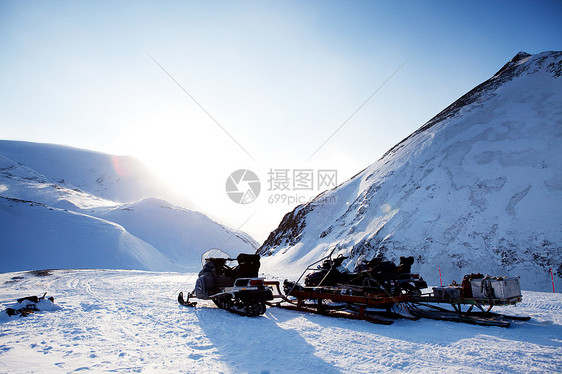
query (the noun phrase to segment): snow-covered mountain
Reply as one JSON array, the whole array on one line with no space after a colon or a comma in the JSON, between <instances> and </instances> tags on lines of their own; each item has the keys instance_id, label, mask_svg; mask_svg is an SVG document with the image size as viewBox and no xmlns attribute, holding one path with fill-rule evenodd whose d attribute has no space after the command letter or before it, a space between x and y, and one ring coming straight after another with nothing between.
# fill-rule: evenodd
<instances>
[{"instance_id":1,"label":"snow-covered mountain","mask_svg":"<svg viewBox=\"0 0 562 374\"><path fill-rule=\"evenodd\" d=\"M0 155L24 165L30 169L53 180L63 188L68 181L76 188L97 197L125 203L139 200L148 197L159 197L180 206L193 207L192 203L186 198L175 193L165 185L143 164L133 157L113 155L60 145L0 140Z\"/></svg>"},{"instance_id":2,"label":"snow-covered mountain","mask_svg":"<svg viewBox=\"0 0 562 374\"><path fill-rule=\"evenodd\" d=\"M73 269L77 268L157 270L182 270L177 266L151 245L127 232L123 227L115 223L90 216L66 210L54 208L35 202L12 199L1 197L0 202L0 231L2 240L0 273L13 269L41 269L50 268Z\"/></svg>"},{"instance_id":3,"label":"snow-covered mountain","mask_svg":"<svg viewBox=\"0 0 562 374\"><path fill-rule=\"evenodd\" d=\"M200 255L209 248L221 247L233 255L241 252L254 253L258 244L247 234L232 230L212 220L203 214L168 202L166 198L179 202L187 200L177 196L159 182L150 171L134 158L115 156L67 147L24 142L0 141L0 257L0 272L52 268L99 268L173 271L200 268Z\"/></svg>"},{"instance_id":4,"label":"snow-covered mountain","mask_svg":"<svg viewBox=\"0 0 562 374\"><path fill-rule=\"evenodd\" d=\"M259 249L265 268L272 272L299 273L310 263L326 255L335 247L337 253L350 256L349 268L362 259L382 255L390 260L398 261L399 257L413 255L417 260L413 270L420 272L431 284L439 284L438 265L442 270L445 282L462 279L463 274L474 272L502 275L508 274L522 276L522 288L547 290L550 283L549 267L553 268L559 287L562 270L562 52L546 52L534 55L521 52L489 79L459 99L390 150L379 160L343 184L318 196L313 202L299 206L287 215Z\"/></svg>"},{"instance_id":5,"label":"snow-covered mountain","mask_svg":"<svg viewBox=\"0 0 562 374\"><path fill-rule=\"evenodd\" d=\"M140 201L108 208L104 207L93 210L92 215L117 223L127 228L128 232L142 239L156 248L164 255L175 263L198 267L201 265L201 253L210 248L222 248L234 257L238 252L254 253L259 245L249 235L242 232L236 232L217 223L202 213L179 207L160 199L154 198L147 198Z\"/></svg>"}]
</instances>

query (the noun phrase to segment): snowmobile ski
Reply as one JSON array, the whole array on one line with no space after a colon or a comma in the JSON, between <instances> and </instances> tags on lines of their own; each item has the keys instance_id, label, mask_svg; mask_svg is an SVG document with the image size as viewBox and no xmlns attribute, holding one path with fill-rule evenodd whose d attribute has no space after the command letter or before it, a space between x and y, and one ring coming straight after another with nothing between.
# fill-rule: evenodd
<instances>
[{"instance_id":1,"label":"snowmobile ski","mask_svg":"<svg viewBox=\"0 0 562 374\"><path fill-rule=\"evenodd\" d=\"M190 307L195 307L197 304L197 302L190 302L189 299L189 294L188 297L188 301L184 300L183 292L180 292L178 296L178 301L180 305Z\"/></svg>"}]
</instances>

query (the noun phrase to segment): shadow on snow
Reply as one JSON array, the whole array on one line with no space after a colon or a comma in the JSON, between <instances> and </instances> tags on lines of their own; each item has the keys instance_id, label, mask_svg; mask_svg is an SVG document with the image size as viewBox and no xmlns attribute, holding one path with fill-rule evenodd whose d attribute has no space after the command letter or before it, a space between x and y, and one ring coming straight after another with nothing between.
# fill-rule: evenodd
<instances>
[{"instance_id":1,"label":"shadow on snow","mask_svg":"<svg viewBox=\"0 0 562 374\"><path fill-rule=\"evenodd\" d=\"M340 373L341 371L315 355L315 348L295 331L281 328L266 315L257 317L244 317L216 308L198 308L196 312L200 326L223 358L226 364L236 372L260 373L297 372Z\"/></svg>"}]
</instances>

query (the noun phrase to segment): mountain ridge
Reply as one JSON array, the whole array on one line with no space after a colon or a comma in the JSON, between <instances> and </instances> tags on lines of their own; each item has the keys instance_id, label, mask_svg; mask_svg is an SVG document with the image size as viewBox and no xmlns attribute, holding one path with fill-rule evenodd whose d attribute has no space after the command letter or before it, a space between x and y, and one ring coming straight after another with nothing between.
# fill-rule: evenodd
<instances>
[{"instance_id":1,"label":"mountain ridge","mask_svg":"<svg viewBox=\"0 0 562 374\"><path fill-rule=\"evenodd\" d=\"M115 164L116 156L70 147L27 142L0 141L0 235L2 239L0 272L24 270L34 270L38 266L44 268L59 268L63 267L84 268L100 267L105 268L168 271L197 270L200 266L200 255L209 248L225 245L229 251L254 252L258 245L249 235L231 229L212 220L204 214L170 202L166 198L181 202L182 200L158 183L153 183L153 173L132 157L121 158L125 163ZM119 172L118 165L129 168Z\"/></svg>"},{"instance_id":2,"label":"mountain ridge","mask_svg":"<svg viewBox=\"0 0 562 374\"><path fill-rule=\"evenodd\" d=\"M160 197L181 206L193 209L193 203L186 198L177 194L162 183L154 173L133 156L121 156L63 145L10 140L0 140L0 151L3 156L51 178L61 184L69 183L82 190L96 196L123 203L140 200L145 197Z\"/></svg>"},{"instance_id":3,"label":"mountain ridge","mask_svg":"<svg viewBox=\"0 0 562 374\"><path fill-rule=\"evenodd\" d=\"M534 290L546 281L548 268L553 267L559 283L562 273L561 257L562 219L552 205L562 205L562 185L556 176L561 174L560 166L562 113L556 109L562 107L561 86L562 52L545 52L535 55L519 53L493 76L454 102L387 152L381 158L349 180L332 190L323 193L310 203L299 206L285 215L278 228L272 232L258 251L264 258L263 262L269 270L303 268L336 248L335 253L350 256L348 265L352 267L363 258L381 254L396 262L401 255L415 255L418 267L431 283L439 282L434 268L441 265L450 280L458 280L466 272L486 271L493 275L522 273L523 285ZM336 198L337 204L322 204L330 198Z\"/></svg>"}]
</instances>

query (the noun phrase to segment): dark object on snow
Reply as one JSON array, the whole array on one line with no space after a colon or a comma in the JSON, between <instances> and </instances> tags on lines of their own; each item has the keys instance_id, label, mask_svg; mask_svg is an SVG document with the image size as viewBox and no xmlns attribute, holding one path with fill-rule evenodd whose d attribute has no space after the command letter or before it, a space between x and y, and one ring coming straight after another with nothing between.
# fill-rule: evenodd
<instances>
[{"instance_id":1,"label":"dark object on snow","mask_svg":"<svg viewBox=\"0 0 562 374\"><path fill-rule=\"evenodd\" d=\"M20 317L24 317L35 312L39 310L36 305L41 300L45 299L46 291L41 297L35 296L29 296L17 299L18 304L22 304L25 302L30 302L25 304L25 306L17 309L12 308L8 308L5 310L9 317L10 316L20 315ZM50 297L46 299L54 303L54 297Z\"/></svg>"},{"instance_id":2,"label":"dark object on snow","mask_svg":"<svg viewBox=\"0 0 562 374\"><path fill-rule=\"evenodd\" d=\"M30 296L18 299L17 300L18 303L22 303L24 301L29 301L33 303L38 303L40 299L41 300L46 298L45 297L47 293L45 292L41 297L35 296ZM52 302L54 302L54 297L50 297L46 299L50 300Z\"/></svg>"},{"instance_id":3,"label":"dark object on snow","mask_svg":"<svg viewBox=\"0 0 562 374\"><path fill-rule=\"evenodd\" d=\"M408 257L404 257L400 256L400 262L397 268L398 273L401 274L407 273L411 273L411 267L414 263L414 257L410 256Z\"/></svg>"},{"instance_id":4,"label":"dark object on snow","mask_svg":"<svg viewBox=\"0 0 562 374\"><path fill-rule=\"evenodd\" d=\"M52 270L50 269L46 269L42 270L39 270L29 271L29 273L35 276L40 277L48 276L52 275Z\"/></svg>"},{"instance_id":5,"label":"dark object on snow","mask_svg":"<svg viewBox=\"0 0 562 374\"><path fill-rule=\"evenodd\" d=\"M208 297L216 288L216 284L218 279L218 273L216 267L212 261L206 261L206 262L202 270L198 273L199 277L196 283L195 291L196 293L196 297L204 299Z\"/></svg>"},{"instance_id":6,"label":"dark object on snow","mask_svg":"<svg viewBox=\"0 0 562 374\"><path fill-rule=\"evenodd\" d=\"M205 262L197 280L193 291L187 295L187 301L181 291L178 296L178 302L185 306L196 306L196 302L192 302L189 298L210 299L220 308L246 316L256 316L266 313L266 301L274 299L271 289L264 284L264 278L258 278L260 264L259 255L247 254L241 254L235 259L229 258L228 254L216 249L211 249L203 255ZM235 267L230 264L235 261L239 262Z\"/></svg>"},{"instance_id":7,"label":"dark object on snow","mask_svg":"<svg viewBox=\"0 0 562 374\"><path fill-rule=\"evenodd\" d=\"M28 306L18 309L8 308L6 309L6 313L10 316L20 315L21 317L25 317L37 311L39 311L36 306L35 304L29 304Z\"/></svg>"},{"instance_id":8,"label":"dark object on snow","mask_svg":"<svg viewBox=\"0 0 562 374\"><path fill-rule=\"evenodd\" d=\"M244 254L240 253L237 257L238 264L236 277L240 278L244 278L257 277L258 275L260 264L260 256L253 254Z\"/></svg>"},{"instance_id":9,"label":"dark object on snow","mask_svg":"<svg viewBox=\"0 0 562 374\"><path fill-rule=\"evenodd\" d=\"M185 301L183 296L183 292L180 292L178 296L178 301L181 305L185 306L194 307L197 305L197 302L193 302ZM188 299L189 301L189 298Z\"/></svg>"},{"instance_id":10,"label":"dark object on snow","mask_svg":"<svg viewBox=\"0 0 562 374\"><path fill-rule=\"evenodd\" d=\"M309 287L330 286L351 286L357 292L362 293L380 294L397 296L402 294L417 295L421 293L421 289L427 288L426 282L417 274L411 274L411 266L414 262L414 257L400 257L401 262L398 267L392 261L386 261L381 257L376 257L369 261L364 261L358 265L354 272L351 272L342 265L344 260L348 258L340 255L334 259L331 255L322 261L322 265L318 267L318 270L306 275L305 280L305 286Z\"/></svg>"},{"instance_id":11,"label":"dark object on snow","mask_svg":"<svg viewBox=\"0 0 562 374\"><path fill-rule=\"evenodd\" d=\"M30 301L34 303L38 303L40 298L37 296L30 296L26 297L18 299L17 300L18 303L22 303L24 301Z\"/></svg>"},{"instance_id":12,"label":"dark object on snow","mask_svg":"<svg viewBox=\"0 0 562 374\"><path fill-rule=\"evenodd\" d=\"M342 266L343 261L348 258L344 256L339 256L334 259L330 258L323 261L321 266L318 267L318 271L308 274L305 278L305 286L313 286L334 285L338 283L344 283L348 278L351 279L355 277L355 273L349 273L346 268Z\"/></svg>"},{"instance_id":13,"label":"dark object on snow","mask_svg":"<svg viewBox=\"0 0 562 374\"><path fill-rule=\"evenodd\" d=\"M473 296L471 285L471 281L474 279L480 279L485 277L480 273L473 273L469 275L465 275L461 284L461 297L466 298L472 298Z\"/></svg>"}]
</instances>

